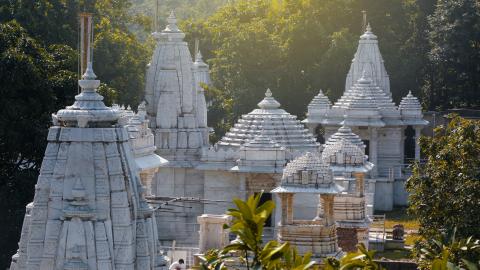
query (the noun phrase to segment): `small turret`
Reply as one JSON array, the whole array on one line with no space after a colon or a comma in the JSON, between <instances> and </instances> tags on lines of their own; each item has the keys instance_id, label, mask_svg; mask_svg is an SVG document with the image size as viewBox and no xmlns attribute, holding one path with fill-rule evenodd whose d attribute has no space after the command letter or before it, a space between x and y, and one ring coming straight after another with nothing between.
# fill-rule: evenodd
<instances>
[{"instance_id":1,"label":"small turret","mask_svg":"<svg viewBox=\"0 0 480 270\"><path fill-rule=\"evenodd\" d=\"M424 120L423 117L422 108L420 103L416 97L412 95L410 90L407 95L401 101L399 107L401 113L402 119L405 125L420 126L428 125L428 121Z\"/></svg>"}]
</instances>

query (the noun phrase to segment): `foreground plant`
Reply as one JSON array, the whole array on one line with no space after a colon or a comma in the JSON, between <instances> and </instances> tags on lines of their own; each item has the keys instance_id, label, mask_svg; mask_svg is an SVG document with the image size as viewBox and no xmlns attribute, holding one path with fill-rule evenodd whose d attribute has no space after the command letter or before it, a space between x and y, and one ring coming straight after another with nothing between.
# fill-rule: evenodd
<instances>
[{"instance_id":1,"label":"foreground plant","mask_svg":"<svg viewBox=\"0 0 480 270\"><path fill-rule=\"evenodd\" d=\"M466 239L458 239L456 236L456 230L449 234L445 232L436 238L425 241L418 244L415 250L415 252L418 258L419 269L452 270L468 269L469 270L476 270L480 269L480 240L470 237Z\"/></svg>"},{"instance_id":2,"label":"foreground plant","mask_svg":"<svg viewBox=\"0 0 480 270\"><path fill-rule=\"evenodd\" d=\"M307 254L302 257L288 242L282 243L272 240L263 245L262 236L265 223L267 219L271 214L275 207L274 201L267 201L259 205L262 193L260 193L249 197L246 202L239 199L234 199L233 201L237 208L229 209L226 214L232 217L232 221L230 226L225 226L231 233L235 234L237 238L221 250L213 250L207 253L202 259L201 269L214 269L216 270L227 269L226 264L229 260L234 264L238 263L249 269L278 270L283 269L300 270L313 269L315 262L311 260L311 254Z\"/></svg>"},{"instance_id":3,"label":"foreground plant","mask_svg":"<svg viewBox=\"0 0 480 270\"><path fill-rule=\"evenodd\" d=\"M379 270L384 269L380 265L374 262L374 256L375 252L374 250L368 251L363 243L357 244L357 252L352 252L348 253L340 259L330 257L325 260L325 270L351 270L362 269Z\"/></svg>"}]
</instances>

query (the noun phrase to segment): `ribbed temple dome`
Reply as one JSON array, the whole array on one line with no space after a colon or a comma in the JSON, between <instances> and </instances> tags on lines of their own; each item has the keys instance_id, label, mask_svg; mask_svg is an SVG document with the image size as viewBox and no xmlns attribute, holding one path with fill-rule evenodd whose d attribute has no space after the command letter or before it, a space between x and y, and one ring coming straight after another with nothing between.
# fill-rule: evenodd
<instances>
[{"instance_id":1,"label":"ribbed temple dome","mask_svg":"<svg viewBox=\"0 0 480 270\"><path fill-rule=\"evenodd\" d=\"M312 134L307 131L296 116L292 115L280 108L280 104L273 98L270 90L267 90L265 97L258 105L259 108L254 110L248 114L242 116L238 121L216 145L220 147L231 147L236 148L242 146L248 139L253 139L255 135L261 134L268 137L287 149L291 151L318 151L319 146Z\"/></svg>"},{"instance_id":2,"label":"ribbed temple dome","mask_svg":"<svg viewBox=\"0 0 480 270\"><path fill-rule=\"evenodd\" d=\"M329 109L331 105L331 103L327 96L325 96L322 90L319 90L319 92L312 100L308 106L308 109L309 111L317 109L317 110L322 109Z\"/></svg>"},{"instance_id":3,"label":"ribbed temple dome","mask_svg":"<svg viewBox=\"0 0 480 270\"><path fill-rule=\"evenodd\" d=\"M323 151L322 156L323 161L329 164L334 165L360 165L365 163L365 156L362 149L356 145L347 140L342 138L342 139L333 144L326 145Z\"/></svg>"},{"instance_id":4,"label":"ribbed temple dome","mask_svg":"<svg viewBox=\"0 0 480 270\"><path fill-rule=\"evenodd\" d=\"M337 132L330 136L326 142L325 141L325 146L328 146L333 145L338 143L342 140L345 140L357 146L364 151L365 145L361 139L357 134L353 133L350 127L346 126L343 126L339 128Z\"/></svg>"},{"instance_id":5,"label":"ribbed temple dome","mask_svg":"<svg viewBox=\"0 0 480 270\"><path fill-rule=\"evenodd\" d=\"M328 164L323 162L319 153L314 153L308 152L288 163L284 170L280 186L276 188L271 192L276 193L306 193L329 194L333 194L341 192L343 188L334 183L333 173Z\"/></svg>"},{"instance_id":6,"label":"ribbed temple dome","mask_svg":"<svg viewBox=\"0 0 480 270\"><path fill-rule=\"evenodd\" d=\"M307 153L297 158L291 162L285 167L284 172L282 178L282 185L314 185L312 186L321 185L328 185L333 182L333 175L327 164L323 162L319 154L310 152ZM309 174L308 181L302 181L302 173L305 174L305 173Z\"/></svg>"},{"instance_id":7,"label":"ribbed temple dome","mask_svg":"<svg viewBox=\"0 0 480 270\"><path fill-rule=\"evenodd\" d=\"M358 146L354 144L349 140L345 138L341 138L341 139L333 144L326 145L323 151L322 156L322 160L329 165L332 171L338 173L352 173L354 172L365 173L369 171L373 168L373 164L367 161L367 156L365 156L364 152L365 151Z\"/></svg>"},{"instance_id":8,"label":"ribbed temple dome","mask_svg":"<svg viewBox=\"0 0 480 270\"><path fill-rule=\"evenodd\" d=\"M403 122L406 125L420 126L427 125L429 122L423 119L422 108L420 103L416 97L412 95L410 90L406 97L402 99L399 106Z\"/></svg>"}]
</instances>

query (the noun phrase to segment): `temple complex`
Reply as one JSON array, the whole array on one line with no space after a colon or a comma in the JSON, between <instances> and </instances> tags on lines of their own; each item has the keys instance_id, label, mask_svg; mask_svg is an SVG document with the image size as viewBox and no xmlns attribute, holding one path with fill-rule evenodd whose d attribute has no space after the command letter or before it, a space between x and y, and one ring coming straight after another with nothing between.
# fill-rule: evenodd
<instances>
[{"instance_id":1,"label":"temple complex","mask_svg":"<svg viewBox=\"0 0 480 270\"><path fill-rule=\"evenodd\" d=\"M394 205L407 205L405 165L412 159L420 160L419 136L421 130L428 122L423 119L420 103L409 91L398 106L392 101L389 79L378 46L377 38L369 25L361 37L345 83L345 92L334 104L320 91L309 104L307 118L302 122L282 108L268 88L265 96L250 113L242 115L230 130L214 145L210 144L204 87L210 84L209 68L198 49L192 55L172 11L164 31L152 33L157 43L146 75L145 101L138 106L137 112L118 106L107 107L96 90L100 83L93 72L91 61L85 65L83 59L91 59L91 48L81 59L87 70L79 82L82 92L75 97L75 103L52 116L54 125L49 130L48 143L37 184L34 201L27 206L18 253L12 259L12 269L163 269L157 258L159 245L200 246L200 252L228 243L228 232L223 230L212 238L230 219L224 215L233 198L245 199L251 195L262 192L262 201L275 199L277 207L265 224L266 238L288 241L297 246L301 254L309 251L320 259L354 249L357 242L368 245L369 217L376 210L391 210ZM177 200L170 210L149 205L148 200ZM183 198L210 201L215 203L187 203ZM87 49L92 41L82 35Z\"/></svg>"},{"instance_id":2,"label":"temple complex","mask_svg":"<svg viewBox=\"0 0 480 270\"><path fill-rule=\"evenodd\" d=\"M378 45L377 36L373 34L369 24L365 32L360 38L359 44L346 79L344 95L332 105L321 90L308 107L307 119L303 121L318 137L319 141L324 141L329 138L342 126L349 126L354 133L359 135L365 146L365 154L369 156L369 161L375 165L368 175L368 182L372 183L370 192L372 196L371 201L375 210L391 210L394 205L403 206L407 204L407 194L404 187L406 179L404 164L420 159L420 150L418 142L421 130L428 122L424 120L418 100L409 93L398 106L393 103L390 90L390 83Z\"/></svg>"}]
</instances>

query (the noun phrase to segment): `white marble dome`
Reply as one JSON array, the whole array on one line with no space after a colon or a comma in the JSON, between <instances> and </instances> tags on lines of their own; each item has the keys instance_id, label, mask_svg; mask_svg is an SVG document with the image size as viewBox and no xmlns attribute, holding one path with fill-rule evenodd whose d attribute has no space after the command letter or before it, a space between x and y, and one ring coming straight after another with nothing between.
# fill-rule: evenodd
<instances>
[{"instance_id":1,"label":"white marble dome","mask_svg":"<svg viewBox=\"0 0 480 270\"><path fill-rule=\"evenodd\" d=\"M329 164L334 172L367 172L373 168L373 164L367 161L367 157L364 153L364 150L347 139L345 138L341 138L333 144L326 145L324 149L322 154L322 158L323 162Z\"/></svg>"},{"instance_id":2,"label":"white marble dome","mask_svg":"<svg viewBox=\"0 0 480 270\"><path fill-rule=\"evenodd\" d=\"M299 192L302 193L337 193L342 191L342 188L334 183L333 174L328 164L324 163L319 153L308 152L288 163L284 170L280 186L271 192L280 193L286 193L290 192L295 193Z\"/></svg>"},{"instance_id":3,"label":"white marble dome","mask_svg":"<svg viewBox=\"0 0 480 270\"><path fill-rule=\"evenodd\" d=\"M273 98L270 90L267 90L265 97L258 105L259 108L254 110L248 114L242 116L238 121L217 144L217 147L232 148L237 149L247 141L252 139L257 135L261 134L270 138L291 152L298 151L304 152L309 151L318 151L320 146L316 141L314 137L295 116L290 114L284 110L280 108L280 103Z\"/></svg>"}]
</instances>

